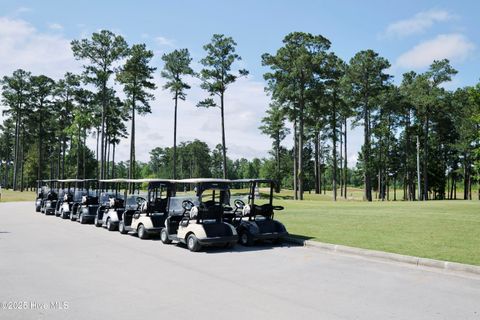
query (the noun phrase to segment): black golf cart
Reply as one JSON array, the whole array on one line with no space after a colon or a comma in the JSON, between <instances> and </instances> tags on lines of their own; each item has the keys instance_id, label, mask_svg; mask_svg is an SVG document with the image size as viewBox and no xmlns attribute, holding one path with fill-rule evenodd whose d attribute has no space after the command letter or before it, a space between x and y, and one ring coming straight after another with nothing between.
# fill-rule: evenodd
<instances>
[{"instance_id":1,"label":"black golf cart","mask_svg":"<svg viewBox=\"0 0 480 320\"><path fill-rule=\"evenodd\" d=\"M44 197L42 203L40 211L46 215L53 215L55 211L55 209L58 199L58 181L56 180L43 180L47 183L48 187L47 191L43 193Z\"/></svg>"},{"instance_id":2,"label":"black golf cart","mask_svg":"<svg viewBox=\"0 0 480 320\"><path fill-rule=\"evenodd\" d=\"M231 187L231 200L234 205L233 215L227 220L235 226L239 236L239 242L243 245L248 246L259 240L270 240L278 244L282 239L288 235L285 226L280 222L274 219L274 211L284 210L283 206L273 206L273 194L275 186L275 181L268 179L243 179L241 180L233 180ZM267 195L260 193L262 189L266 191Z\"/></svg>"},{"instance_id":3,"label":"black golf cart","mask_svg":"<svg viewBox=\"0 0 480 320\"><path fill-rule=\"evenodd\" d=\"M83 185L85 192L82 198L79 208L75 212L73 218L77 221L82 224L89 223L93 223L95 219L99 206L98 187L98 180L94 179L86 179L83 181Z\"/></svg>"}]
</instances>

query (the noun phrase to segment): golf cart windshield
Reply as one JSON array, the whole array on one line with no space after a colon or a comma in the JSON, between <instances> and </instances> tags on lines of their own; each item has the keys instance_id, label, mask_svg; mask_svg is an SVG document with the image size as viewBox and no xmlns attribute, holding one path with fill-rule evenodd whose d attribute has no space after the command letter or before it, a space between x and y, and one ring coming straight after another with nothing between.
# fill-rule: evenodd
<instances>
[{"instance_id":1,"label":"golf cart windshield","mask_svg":"<svg viewBox=\"0 0 480 320\"><path fill-rule=\"evenodd\" d=\"M230 189L231 195L231 200L232 205L235 200L240 200L247 204L253 204L258 205L271 204L271 196L273 196L272 191L273 186L272 182L268 181L255 181L255 183L249 182L247 181L233 182Z\"/></svg>"},{"instance_id":2,"label":"golf cart windshield","mask_svg":"<svg viewBox=\"0 0 480 320\"><path fill-rule=\"evenodd\" d=\"M142 193L142 194L129 195L127 198L126 203L127 206L131 206L138 205L140 200L140 202L144 202L147 197L147 195Z\"/></svg>"},{"instance_id":3,"label":"golf cart windshield","mask_svg":"<svg viewBox=\"0 0 480 320\"><path fill-rule=\"evenodd\" d=\"M171 197L169 201L169 213L175 215L179 215L183 214L185 210L184 209L182 205L183 201L187 200L192 202L196 206L200 205L199 197L193 196L185 196Z\"/></svg>"},{"instance_id":4,"label":"golf cart windshield","mask_svg":"<svg viewBox=\"0 0 480 320\"><path fill-rule=\"evenodd\" d=\"M76 190L73 197L73 201L75 202L79 202L81 201L83 196L86 195L86 191L84 190Z\"/></svg>"}]
</instances>

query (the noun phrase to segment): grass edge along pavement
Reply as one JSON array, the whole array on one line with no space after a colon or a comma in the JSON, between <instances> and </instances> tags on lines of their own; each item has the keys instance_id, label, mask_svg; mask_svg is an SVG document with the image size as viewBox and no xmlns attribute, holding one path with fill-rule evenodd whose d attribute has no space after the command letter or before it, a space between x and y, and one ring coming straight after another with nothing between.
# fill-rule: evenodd
<instances>
[{"instance_id":1,"label":"grass edge along pavement","mask_svg":"<svg viewBox=\"0 0 480 320\"><path fill-rule=\"evenodd\" d=\"M361 202L353 201L341 202L325 201L320 204L316 201L291 201L277 200L276 204L285 206L285 210L276 213L276 218L285 224L290 234L300 239L318 241L324 243L386 252L417 257L476 265L480 265L480 201L466 201L388 202Z\"/></svg>"}]
</instances>

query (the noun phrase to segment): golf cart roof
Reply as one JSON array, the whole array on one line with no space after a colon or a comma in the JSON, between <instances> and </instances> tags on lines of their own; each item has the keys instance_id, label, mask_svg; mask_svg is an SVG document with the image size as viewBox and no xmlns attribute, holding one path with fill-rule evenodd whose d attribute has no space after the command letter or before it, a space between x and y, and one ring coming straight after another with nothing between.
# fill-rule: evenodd
<instances>
[{"instance_id":1,"label":"golf cart roof","mask_svg":"<svg viewBox=\"0 0 480 320\"><path fill-rule=\"evenodd\" d=\"M67 183L74 182L82 182L85 180L83 179L64 179L60 180L56 180L59 182Z\"/></svg>"},{"instance_id":2,"label":"golf cart roof","mask_svg":"<svg viewBox=\"0 0 480 320\"><path fill-rule=\"evenodd\" d=\"M98 180L99 182L106 183L118 183L131 182L129 181L134 179L126 179L120 178L118 179L104 179Z\"/></svg>"},{"instance_id":3,"label":"golf cart roof","mask_svg":"<svg viewBox=\"0 0 480 320\"><path fill-rule=\"evenodd\" d=\"M129 179L128 182L135 183L175 183L179 181L177 180L169 179L151 178L145 178L143 179Z\"/></svg>"},{"instance_id":4,"label":"golf cart roof","mask_svg":"<svg viewBox=\"0 0 480 320\"><path fill-rule=\"evenodd\" d=\"M275 181L271 179L270 179L252 178L250 179L242 179L232 180L232 183L254 183L252 182L261 183L271 183Z\"/></svg>"},{"instance_id":5,"label":"golf cart roof","mask_svg":"<svg viewBox=\"0 0 480 320\"><path fill-rule=\"evenodd\" d=\"M198 183L229 183L233 181L228 179L210 178L193 178L191 179L186 179L178 180L179 183L189 183L193 184Z\"/></svg>"}]
</instances>

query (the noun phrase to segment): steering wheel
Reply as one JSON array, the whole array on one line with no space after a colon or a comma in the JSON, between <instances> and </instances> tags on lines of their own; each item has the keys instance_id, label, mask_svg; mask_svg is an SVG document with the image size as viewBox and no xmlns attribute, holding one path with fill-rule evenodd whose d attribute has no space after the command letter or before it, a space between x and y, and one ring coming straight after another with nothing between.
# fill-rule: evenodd
<instances>
[{"instance_id":1,"label":"steering wheel","mask_svg":"<svg viewBox=\"0 0 480 320\"><path fill-rule=\"evenodd\" d=\"M236 208L237 209L241 209L245 206L245 202L244 201L240 199L236 199L235 201L234 199L234 204Z\"/></svg>"},{"instance_id":2,"label":"steering wheel","mask_svg":"<svg viewBox=\"0 0 480 320\"><path fill-rule=\"evenodd\" d=\"M182 200L182 208L186 211L188 211L192 209L195 205L192 201L188 200L184 200L183 202Z\"/></svg>"},{"instance_id":3,"label":"steering wheel","mask_svg":"<svg viewBox=\"0 0 480 320\"><path fill-rule=\"evenodd\" d=\"M273 208L272 209L277 211L284 210L284 207L282 206L273 206Z\"/></svg>"}]
</instances>

